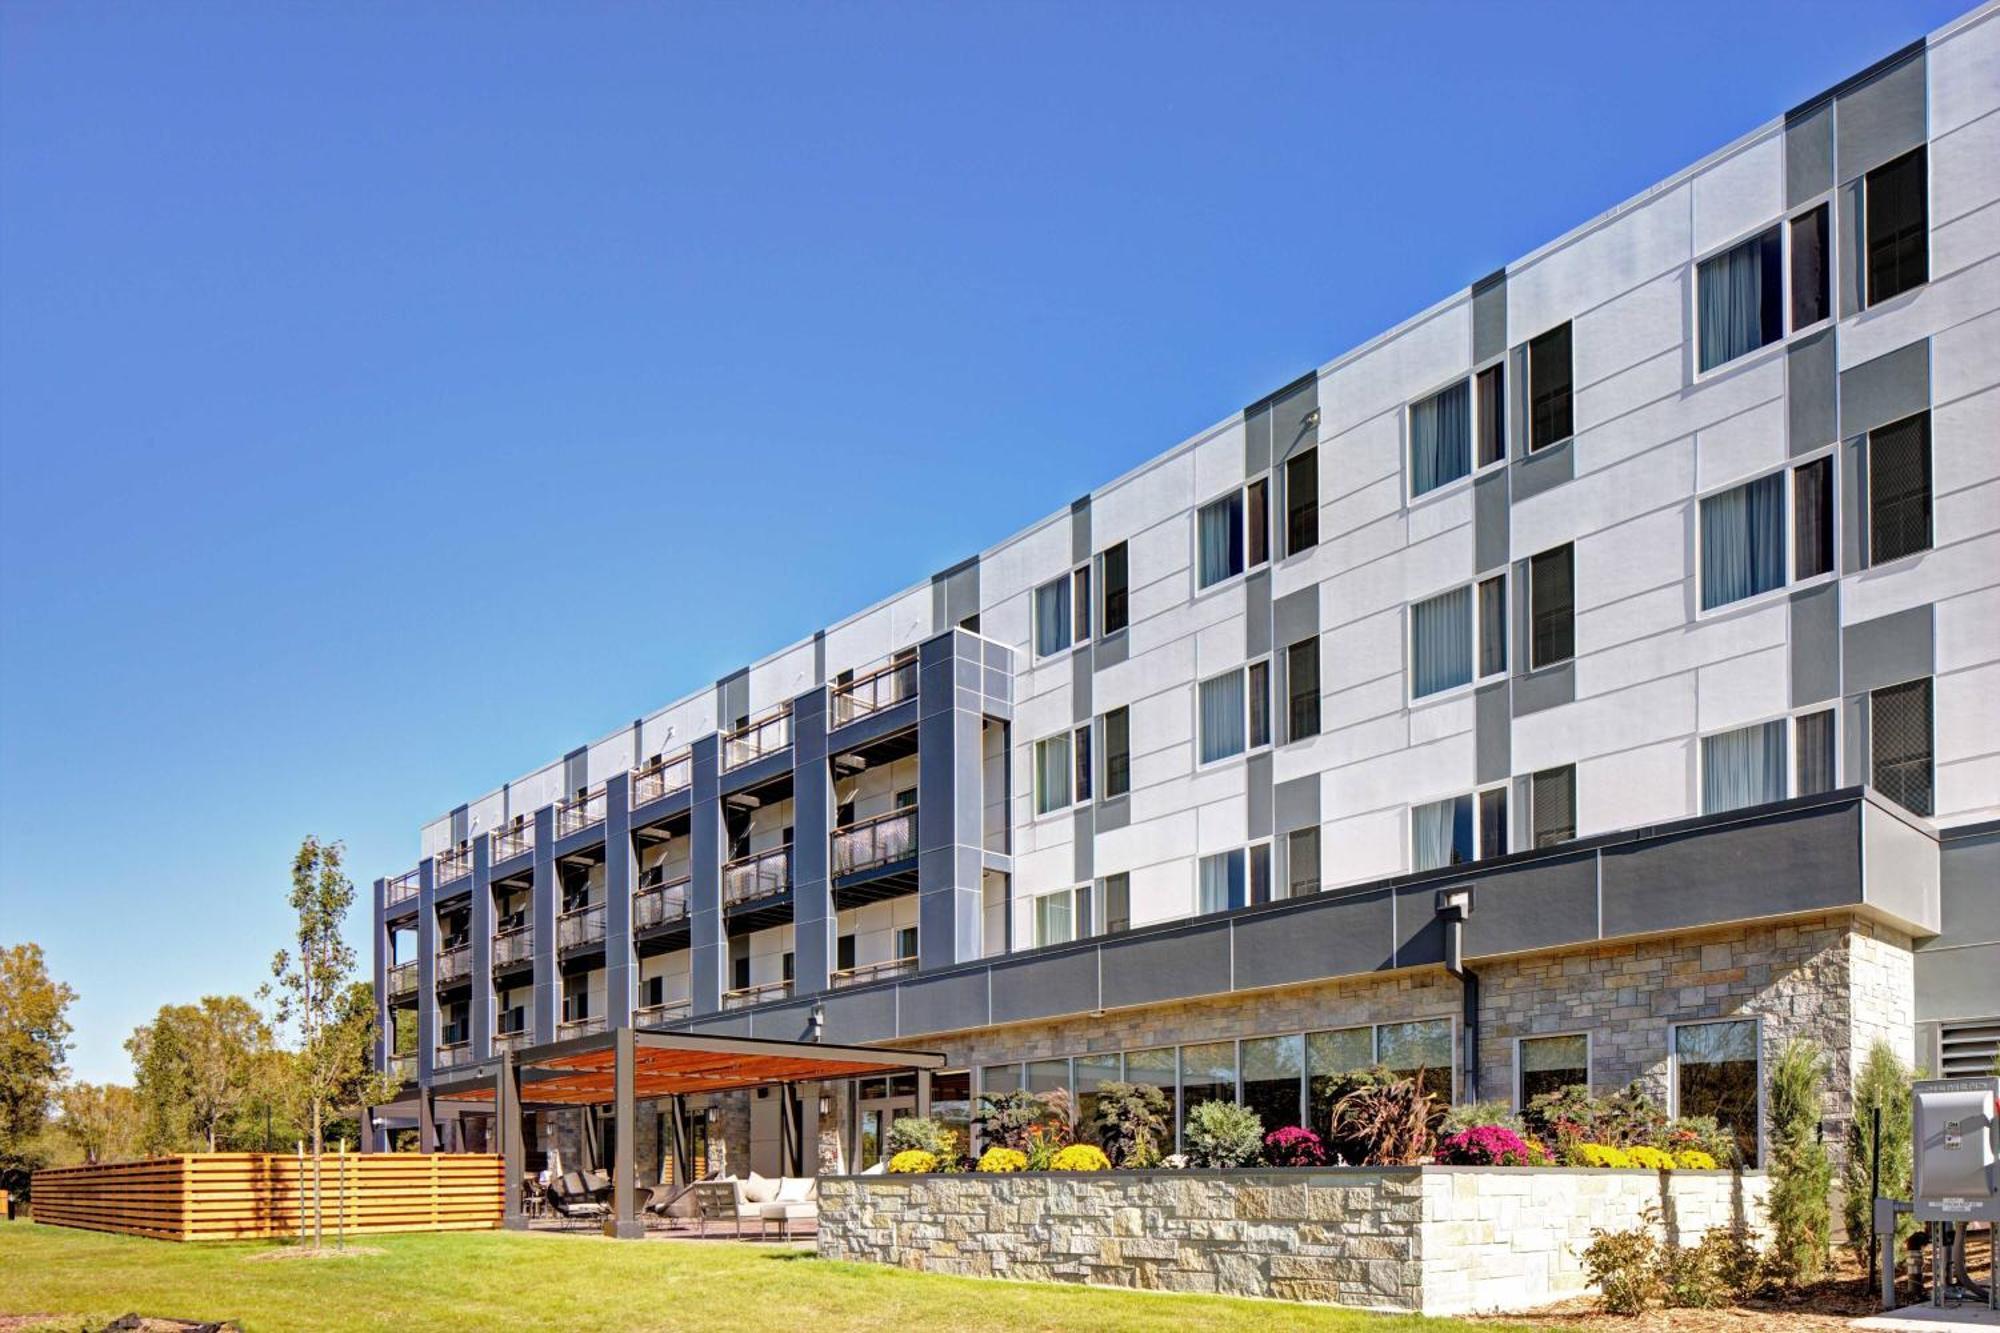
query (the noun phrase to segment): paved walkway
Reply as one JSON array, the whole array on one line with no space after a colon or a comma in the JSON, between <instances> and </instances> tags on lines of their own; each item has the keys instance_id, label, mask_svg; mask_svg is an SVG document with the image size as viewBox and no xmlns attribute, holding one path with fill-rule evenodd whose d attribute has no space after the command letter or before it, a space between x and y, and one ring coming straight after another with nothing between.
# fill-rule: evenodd
<instances>
[{"instance_id":1,"label":"paved walkway","mask_svg":"<svg viewBox=\"0 0 2000 1333\"><path fill-rule=\"evenodd\" d=\"M1854 1320L1853 1328L1870 1330L1923 1330L1929 1333L1950 1328L2000 1328L2000 1313L1980 1304L1934 1307L1927 1303L1906 1307L1889 1313Z\"/></svg>"}]
</instances>

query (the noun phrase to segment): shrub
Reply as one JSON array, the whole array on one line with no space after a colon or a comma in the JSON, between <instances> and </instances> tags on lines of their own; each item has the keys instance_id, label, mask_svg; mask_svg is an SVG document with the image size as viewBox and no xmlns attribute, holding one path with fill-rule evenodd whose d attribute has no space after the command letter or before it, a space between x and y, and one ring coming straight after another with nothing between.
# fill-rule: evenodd
<instances>
[{"instance_id":1,"label":"shrub","mask_svg":"<svg viewBox=\"0 0 2000 1333\"><path fill-rule=\"evenodd\" d=\"M1710 1116L1689 1116L1672 1121L1657 1144L1678 1156L1684 1151L1697 1151L1707 1154L1720 1166L1727 1166L1736 1159L1737 1142L1733 1133L1723 1129L1715 1118Z\"/></svg>"},{"instance_id":2,"label":"shrub","mask_svg":"<svg viewBox=\"0 0 2000 1333\"><path fill-rule=\"evenodd\" d=\"M1150 1166L1158 1162L1161 1144L1168 1136L1167 1124L1168 1102L1160 1088L1151 1085L1109 1081L1098 1088L1094 1120L1096 1136L1109 1157L1119 1166L1134 1169Z\"/></svg>"},{"instance_id":3,"label":"shrub","mask_svg":"<svg viewBox=\"0 0 2000 1333\"><path fill-rule=\"evenodd\" d=\"M1512 1131L1518 1136L1524 1131L1521 1118L1514 1114L1508 1102L1497 1099L1453 1106L1446 1110L1438 1127L1439 1135L1456 1136L1466 1131L1482 1127L1496 1127Z\"/></svg>"},{"instance_id":4,"label":"shrub","mask_svg":"<svg viewBox=\"0 0 2000 1333\"><path fill-rule=\"evenodd\" d=\"M886 1168L889 1173L902 1174L912 1174L931 1173L937 1171L939 1163L937 1157L933 1153L919 1149L908 1149L897 1153L891 1158Z\"/></svg>"},{"instance_id":5,"label":"shrub","mask_svg":"<svg viewBox=\"0 0 2000 1333\"><path fill-rule=\"evenodd\" d=\"M1333 1107L1332 1136L1343 1160L1357 1164L1397 1166L1415 1165L1431 1155L1433 1147L1432 1099L1416 1079L1400 1079L1390 1082L1366 1083L1345 1094Z\"/></svg>"},{"instance_id":6,"label":"shrub","mask_svg":"<svg viewBox=\"0 0 2000 1333\"><path fill-rule=\"evenodd\" d=\"M1741 1231L1716 1228L1704 1237L1703 1244L1714 1250L1716 1270L1723 1285L1737 1301L1747 1300L1759 1294L1767 1284L1768 1262L1747 1235Z\"/></svg>"},{"instance_id":7,"label":"shrub","mask_svg":"<svg viewBox=\"0 0 2000 1333\"><path fill-rule=\"evenodd\" d=\"M1061 1140L1056 1146L1066 1146L1074 1133L1069 1120L1067 1095L1043 1097L1021 1090L981 1094L980 1105L973 1122L985 1142L1029 1153L1038 1136L1057 1135Z\"/></svg>"},{"instance_id":8,"label":"shrub","mask_svg":"<svg viewBox=\"0 0 2000 1333\"><path fill-rule=\"evenodd\" d=\"M1234 1103L1217 1100L1197 1104L1188 1114L1183 1134L1187 1155L1194 1166L1212 1168L1235 1168L1255 1163L1261 1152L1263 1136L1261 1118L1253 1111Z\"/></svg>"},{"instance_id":9,"label":"shrub","mask_svg":"<svg viewBox=\"0 0 2000 1333\"><path fill-rule=\"evenodd\" d=\"M1311 1167L1325 1165L1327 1160L1326 1150L1320 1136L1310 1128L1295 1126L1285 1126L1271 1131L1264 1137L1263 1148L1264 1159L1271 1165L1285 1167Z\"/></svg>"},{"instance_id":10,"label":"shrub","mask_svg":"<svg viewBox=\"0 0 2000 1333\"><path fill-rule=\"evenodd\" d=\"M1623 1148L1639 1144L1662 1145L1668 1124L1666 1113L1643 1094L1636 1083L1607 1098L1594 1097L1583 1086L1575 1085L1534 1098L1522 1115L1528 1133L1555 1145L1559 1154L1571 1143L1594 1143Z\"/></svg>"},{"instance_id":11,"label":"shrub","mask_svg":"<svg viewBox=\"0 0 2000 1333\"><path fill-rule=\"evenodd\" d=\"M1911 1071L1901 1063L1887 1043L1878 1039L1871 1047L1854 1087L1854 1113L1844 1174L1844 1218L1847 1236L1858 1252L1866 1249L1872 1211L1871 1166L1875 1164L1875 1146L1872 1134L1872 1111L1881 1110L1880 1194L1894 1198L1908 1197L1911 1189ZM1917 1226L1910 1214L1899 1215L1894 1235L1882 1239L1891 1245L1913 1233Z\"/></svg>"},{"instance_id":12,"label":"shrub","mask_svg":"<svg viewBox=\"0 0 2000 1333\"><path fill-rule=\"evenodd\" d=\"M1104 1153L1092 1144L1073 1144L1054 1154L1050 1168L1055 1171L1084 1172L1106 1171L1110 1169L1110 1162Z\"/></svg>"},{"instance_id":13,"label":"shrub","mask_svg":"<svg viewBox=\"0 0 2000 1333\"><path fill-rule=\"evenodd\" d=\"M1593 1228L1591 1244L1582 1252L1588 1279L1600 1289L1599 1304L1608 1313L1638 1315L1662 1294L1664 1281L1659 1260L1659 1246L1649 1222L1623 1232Z\"/></svg>"},{"instance_id":14,"label":"shrub","mask_svg":"<svg viewBox=\"0 0 2000 1333\"><path fill-rule=\"evenodd\" d=\"M1674 1154L1674 1164L1677 1168L1687 1170L1711 1170L1718 1169L1718 1163L1711 1154L1703 1150L1690 1148Z\"/></svg>"},{"instance_id":15,"label":"shrub","mask_svg":"<svg viewBox=\"0 0 2000 1333\"><path fill-rule=\"evenodd\" d=\"M1831 1164L1818 1132L1825 1064L1819 1048L1805 1039L1794 1039L1782 1049L1771 1074L1768 1101L1771 1145L1771 1187L1767 1205L1773 1229L1771 1264L1774 1275L1790 1286L1798 1287L1818 1279L1830 1259L1831 1197Z\"/></svg>"},{"instance_id":16,"label":"shrub","mask_svg":"<svg viewBox=\"0 0 2000 1333\"><path fill-rule=\"evenodd\" d=\"M891 1153L918 1151L930 1154L938 1161L934 1169L950 1171L958 1167L963 1156L960 1132L932 1118L908 1116L895 1118L887 1135L887 1146Z\"/></svg>"},{"instance_id":17,"label":"shrub","mask_svg":"<svg viewBox=\"0 0 2000 1333\"><path fill-rule=\"evenodd\" d=\"M1608 1145L1592 1143L1575 1144L1566 1156L1565 1164L1597 1168L1624 1169L1632 1165L1629 1155L1622 1149Z\"/></svg>"},{"instance_id":18,"label":"shrub","mask_svg":"<svg viewBox=\"0 0 2000 1333\"><path fill-rule=\"evenodd\" d=\"M1636 1145L1624 1150L1631 1167L1661 1171L1671 1170L1675 1165L1674 1159L1667 1151L1644 1145Z\"/></svg>"},{"instance_id":19,"label":"shrub","mask_svg":"<svg viewBox=\"0 0 2000 1333\"><path fill-rule=\"evenodd\" d=\"M1445 1164L1523 1166L1532 1165L1532 1156L1528 1144L1512 1130L1496 1125L1482 1125L1462 1131L1448 1138L1438 1147L1437 1160Z\"/></svg>"},{"instance_id":20,"label":"shrub","mask_svg":"<svg viewBox=\"0 0 2000 1333\"><path fill-rule=\"evenodd\" d=\"M988 1147L978 1161L977 1170L982 1173L1013 1173L1027 1170L1028 1157L1020 1151L1002 1146Z\"/></svg>"},{"instance_id":21,"label":"shrub","mask_svg":"<svg viewBox=\"0 0 2000 1333\"><path fill-rule=\"evenodd\" d=\"M1725 1253L1731 1241L1729 1234L1721 1229L1710 1230L1696 1246L1668 1245L1660 1253L1662 1287L1665 1304L1672 1308L1709 1309L1723 1304L1728 1287L1723 1272Z\"/></svg>"}]
</instances>

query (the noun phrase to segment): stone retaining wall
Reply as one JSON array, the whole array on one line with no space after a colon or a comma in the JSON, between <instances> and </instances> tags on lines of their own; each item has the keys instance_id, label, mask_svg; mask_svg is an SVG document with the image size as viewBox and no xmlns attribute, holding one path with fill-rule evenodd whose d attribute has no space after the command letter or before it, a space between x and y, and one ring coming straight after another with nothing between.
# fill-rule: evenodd
<instances>
[{"instance_id":1,"label":"stone retaining wall","mask_svg":"<svg viewBox=\"0 0 2000 1333\"><path fill-rule=\"evenodd\" d=\"M1548 1169L1422 1167L997 1175L851 1176L820 1179L819 1255L955 1274L1278 1298L1440 1314L1528 1309L1586 1291L1580 1253L1593 1227L1629 1228L1654 1208L1679 1241L1691 1244L1712 1227L1742 1225L1763 1232L1765 1179L1759 1174Z\"/></svg>"}]
</instances>

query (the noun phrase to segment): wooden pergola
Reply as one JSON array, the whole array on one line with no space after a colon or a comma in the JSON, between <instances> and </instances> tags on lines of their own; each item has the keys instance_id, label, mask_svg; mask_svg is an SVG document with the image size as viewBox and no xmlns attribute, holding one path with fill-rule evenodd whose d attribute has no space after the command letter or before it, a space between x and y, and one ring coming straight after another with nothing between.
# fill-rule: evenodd
<instances>
[{"instance_id":1,"label":"wooden pergola","mask_svg":"<svg viewBox=\"0 0 2000 1333\"><path fill-rule=\"evenodd\" d=\"M942 1053L687 1033L619 1029L502 1053L497 1060L433 1082L418 1096L422 1143L434 1143L434 1104L437 1099L492 1103L506 1186L505 1226L524 1229L519 1187L523 1165L522 1112L527 1109L612 1107L617 1120L612 1215L604 1227L606 1236L643 1236L643 1226L636 1214L636 1110L639 1100L667 1100L672 1108L678 1178L686 1180L693 1169L686 1096L780 1087L781 1136L794 1175L804 1175L804 1131L797 1085L913 1071L917 1077L917 1114L928 1115L931 1073L945 1062Z\"/></svg>"}]
</instances>

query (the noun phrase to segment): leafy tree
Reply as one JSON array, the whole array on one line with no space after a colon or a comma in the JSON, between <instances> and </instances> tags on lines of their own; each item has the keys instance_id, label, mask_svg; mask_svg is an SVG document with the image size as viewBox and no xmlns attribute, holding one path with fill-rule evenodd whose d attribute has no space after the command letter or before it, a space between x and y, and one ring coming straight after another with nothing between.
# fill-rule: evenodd
<instances>
[{"instance_id":1,"label":"leafy tree","mask_svg":"<svg viewBox=\"0 0 2000 1333\"><path fill-rule=\"evenodd\" d=\"M1812 1282L1825 1271L1830 1255L1831 1205L1831 1162L1818 1132L1826 1061L1817 1046L1803 1039L1794 1039L1783 1048L1772 1070L1769 1093L1772 1185L1767 1205L1774 1233L1770 1259L1774 1275L1794 1287Z\"/></svg>"},{"instance_id":2,"label":"leafy tree","mask_svg":"<svg viewBox=\"0 0 2000 1333\"><path fill-rule=\"evenodd\" d=\"M58 1094L60 1114L59 1130L87 1163L128 1160L138 1155L141 1110L133 1088L122 1085L76 1082L65 1085Z\"/></svg>"},{"instance_id":3,"label":"leafy tree","mask_svg":"<svg viewBox=\"0 0 2000 1333\"><path fill-rule=\"evenodd\" d=\"M197 1005L163 1005L152 1023L135 1031L127 1046L134 1059L137 1096L145 1124L145 1141L150 1151L165 1152L205 1146L208 1151L247 1146L237 1140L237 1117L258 1089L258 1079L271 1077L273 1041L269 1024L250 1002L238 996L206 996Z\"/></svg>"},{"instance_id":4,"label":"leafy tree","mask_svg":"<svg viewBox=\"0 0 2000 1333\"><path fill-rule=\"evenodd\" d=\"M71 1027L66 1015L76 996L72 988L49 977L40 945L25 943L0 950L0 1188L25 1192L33 1168L40 1159L40 1142L48 1121L52 1095L65 1074Z\"/></svg>"},{"instance_id":5,"label":"leafy tree","mask_svg":"<svg viewBox=\"0 0 2000 1333\"><path fill-rule=\"evenodd\" d=\"M1871 1113L1881 1110L1880 1187L1883 1196L1898 1198L1909 1197L1912 1171L1911 1118L1911 1073L1885 1041L1877 1039L1867 1055L1854 1089L1854 1113L1844 1174L1844 1220L1849 1241L1859 1252L1866 1249L1872 1212L1871 1169L1875 1164ZM1885 1243L1895 1244L1917 1229L1915 1221L1905 1213Z\"/></svg>"}]
</instances>

